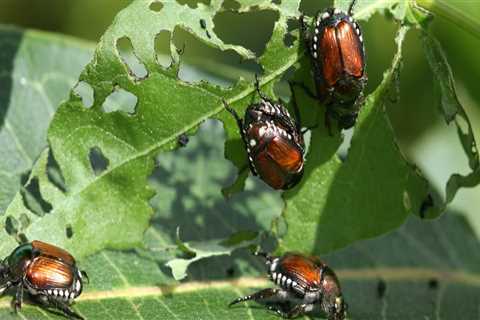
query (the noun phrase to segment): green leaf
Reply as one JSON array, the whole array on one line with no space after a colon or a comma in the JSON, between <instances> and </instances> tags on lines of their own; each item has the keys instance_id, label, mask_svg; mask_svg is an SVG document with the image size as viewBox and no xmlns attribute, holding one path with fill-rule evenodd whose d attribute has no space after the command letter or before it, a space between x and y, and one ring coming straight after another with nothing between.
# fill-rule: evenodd
<instances>
[{"instance_id":1,"label":"green leaf","mask_svg":"<svg viewBox=\"0 0 480 320\"><path fill-rule=\"evenodd\" d=\"M391 69L384 74L384 79L378 88L367 97L358 118L347 157L342 163L335 153L340 142L338 138L327 138L323 129L315 129L312 134L312 139L305 167L305 178L298 189L285 194L286 204L284 215L288 228L288 233L281 241L281 251L298 250L305 252L325 253L344 246L358 239L363 239L382 234L401 225L410 213L419 214L424 199L428 197L428 184L415 168L407 163L395 142L394 134L384 110L389 98L392 82L399 71L402 53L401 48L408 27L402 27L399 31L396 40L398 47Z\"/></svg>"},{"instance_id":2,"label":"green leaf","mask_svg":"<svg viewBox=\"0 0 480 320\"><path fill-rule=\"evenodd\" d=\"M453 75L445 55L439 42L432 36L426 32L422 32L422 39L426 56L433 73L435 81L434 82L438 88L438 104L447 124L454 122L457 129L458 136L461 142L464 151L468 159L469 166L472 171L468 175L454 174L450 177L447 183L445 194L446 198L444 208L451 202L460 188L465 187L474 187L480 183L480 164L478 150L470 121L463 107L458 98L456 93Z\"/></svg>"},{"instance_id":3,"label":"green leaf","mask_svg":"<svg viewBox=\"0 0 480 320\"><path fill-rule=\"evenodd\" d=\"M428 318L455 319L460 315L466 319L474 319L478 314L478 306L480 302L480 261L479 256L471 253L480 251L480 244L464 217L450 213L431 223L426 223L412 216L405 225L389 235L359 243L323 258L339 275L345 298L349 306L349 319L413 319L424 319ZM244 267L244 260L238 255L235 259L221 257L212 259L206 264L200 264L195 267L197 276L193 281L180 283L173 281L160 270L155 262L132 253L124 253L105 251L86 259L81 266L89 275L91 281L73 307L87 319L251 319L259 320L279 318L255 303L242 304L228 309L227 304L235 298L272 285L265 276L265 267L258 256L251 258L248 269ZM65 319L30 304L25 304L21 312L24 319ZM0 318L5 319L18 319L11 312L9 298L3 297L0 301ZM204 275L223 274L231 267L235 270L235 278L212 279Z\"/></svg>"},{"instance_id":4,"label":"green leaf","mask_svg":"<svg viewBox=\"0 0 480 320\"><path fill-rule=\"evenodd\" d=\"M0 26L0 50L1 54L0 73L0 146L2 152L2 161L0 161L0 210L2 214L20 189L22 176L28 177L28 172L41 151L46 147L46 137L48 125L59 103L67 98L70 88L75 84L79 74L90 58L93 50L89 44L80 41L39 32L27 31Z\"/></svg>"},{"instance_id":5,"label":"green leaf","mask_svg":"<svg viewBox=\"0 0 480 320\"><path fill-rule=\"evenodd\" d=\"M184 249L185 253L193 255L191 258L176 258L169 261L166 265L171 268L173 277L177 280L181 280L187 277L187 269L190 264L205 258L224 255L230 255L232 251L255 243L252 241L257 238L257 234L250 232L242 232L232 236L230 239L224 240L216 240L187 243L183 243L178 239L177 244Z\"/></svg>"},{"instance_id":6,"label":"green leaf","mask_svg":"<svg viewBox=\"0 0 480 320\"><path fill-rule=\"evenodd\" d=\"M271 191L256 179L247 179L244 192L225 199L220 192L221 187L231 182L235 175L235 170L231 163L223 158L225 135L222 127L218 122L207 121L190 140L187 147L168 153L163 153L158 157L157 166L150 181L157 194L151 202L156 212L153 218L153 224L146 233L145 241L148 251L142 250L142 255L154 258L162 264L167 262L175 279L184 279L187 275L187 269L191 264L208 257L231 254L236 249L258 243L262 236L270 227L270 222L281 214L282 204L279 194ZM181 251L175 257L176 247Z\"/></svg>"},{"instance_id":7,"label":"green leaf","mask_svg":"<svg viewBox=\"0 0 480 320\"><path fill-rule=\"evenodd\" d=\"M152 213L147 201L153 194L147 185L147 180L153 168L153 156L161 149L170 149L180 133L194 128L205 119L224 109L220 101L226 91L206 84L195 86L177 81L175 66L168 70L162 69L155 60L153 45L156 34L163 30L172 31L181 16L186 28L218 48L235 50L242 56L248 58L250 53L238 46L225 45L214 36L209 39L199 24L199 18L210 22L214 13L220 8L221 2L193 10L174 1L166 1L160 13L169 18L163 19L160 14L150 8L150 1L136 1L120 13L99 44L94 59L86 68L80 78L94 90L94 104L88 109L77 94L72 93L69 100L60 107L49 129L48 139L51 149L65 182L65 192L52 183L48 178L46 167L47 155L43 154L29 181L38 181L41 198L51 207L49 213L40 217L27 208L18 194L4 216L18 220L24 214L31 223L19 230L29 239L41 238L66 248L80 258L106 247L113 248L129 248L140 245ZM148 77L138 83L119 55L116 46L117 39L129 36L136 54L149 71ZM110 94L120 88L135 95L138 101L133 114L119 111L105 112L101 106ZM99 150L106 163L106 169L100 173L92 167L89 157L93 149ZM0 253L6 254L17 244L7 233L1 233ZM244 91L230 91L238 100L253 90L239 85ZM73 231L73 236L68 238L65 230L68 225ZM189 101L199 101L195 109L190 108ZM143 27L138 27L137 16L142 16Z\"/></svg>"},{"instance_id":8,"label":"green leaf","mask_svg":"<svg viewBox=\"0 0 480 320\"><path fill-rule=\"evenodd\" d=\"M69 98L57 111L48 132L49 152L42 153L26 184L38 187L36 207L28 204L25 195L18 194L6 211L2 224L15 226L29 239L39 238L66 248L80 259L105 248L142 250L144 232L148 229L145 249L154 249L152 236L160 243L158 254L152 258L170 260L177 253L173 231L180 227L185 243L197 243L204 240L201 257L232 252L216 246L220 241L243 229L245 222L230 224L227 218L219 229L205 213L216 200L206 201L194 221L191 216L177 216L178 212L173 210L154 215L150 203L154 189L149 185L157 154L177 148L177 138L184 133L193 134L201 123L210 117L222 120L228 137L225 153L241 170L246 164L246 156L235 121L223 108L224 99L241 113L257 98L253 85L240 78L229 88L222 88L206 82L191 83L179 78L182 70L181 57L172 40L180 29L207 45L220 51L230 50L238 58L260 63L264 72L261 77L262 91L276 99L274 89L290 69L297 69L307 83L311 78L305 76L310 69L299 39L290 47L285 46L284 37L289 29L287 22L298 17L298 1L269 2L265 1L241 1L241 11L273 10L279 14L263 55L255 58L250 50L238 45L226 44L214 34L214 16L224 10L220 0L212 0L208 6L198 2L194 7L173 0L157 1L161 8L152 8L153 0L136 0L119 13L98 44L94 57L80 76L81 83L93 90L93 105L87 104L85 97L72 92ZM314 131L307 162L307 172L301 185L285 195L287 207L284 212L289 232L281 244L283 249L327 251L392 230L403 222L409 212L420 213L430 197L427 183L405 160L396 145L393 133L382 109L396 77L401 55L399 51L383 83L368 99L359 119L347 161L342 165L336 153L342 137L329 137L322 126ZM359 3L357 14L366 18L376 11L388 9L398 19L404 17L407 2L380 1L373 3L365 1ZM171 63L167 69L158 63L155 48L156 37L163 32L168 33ZM265 216L252 209L244 220L253 220L253 232L267 230L276 215L270 209ZM184 199L186 207L213 194L201 184L194 186L192 197ZM314 103L302 103L302 116L307 122L322 123L320 108L304 110ZM16 244L16 237L3 232L0 236L0 254L7 255ZM57 174L62 183L55 182L48 170L48 164L53 158L58 165ZM123 40L131 43L133 55L125 57L118 43ZM181 192L176 189L164 194L161 188L157 195L161 202ZM191 173L196 179L205 178L205 170ZM109 103L112 98L122 94L133 98L117 99L117 103ZM400 46L407 28L402 27L398 41ZM154 223L154 228L148 228L153 217L166 224ZM176 273L183 275L188 262ZM197 232L198 238L188 238ZM159 179L168 176L161 172Z\"/></svg>"}]
</instances>

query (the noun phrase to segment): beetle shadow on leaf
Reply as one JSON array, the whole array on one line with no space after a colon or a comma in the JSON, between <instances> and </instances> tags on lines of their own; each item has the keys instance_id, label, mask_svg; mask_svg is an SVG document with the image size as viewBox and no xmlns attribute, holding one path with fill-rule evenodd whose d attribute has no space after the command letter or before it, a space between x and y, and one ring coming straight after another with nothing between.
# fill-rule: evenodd
<instances>
[{"instance_id":1,"label":"beetle shadow on leaf","mask_svg":"<svg viewBox=\"0 0 480 320\"><path fill-rule=\"evenodd\" d=\"M13 87L14 78L12 74L14 67L16 55L19 49L23 36L23 32L13 29L7 29L2 32L2 40L0 44L1 59L0 72L0 128L2 127L10 104L11 94Z\"/></svg>"}]
</instances>

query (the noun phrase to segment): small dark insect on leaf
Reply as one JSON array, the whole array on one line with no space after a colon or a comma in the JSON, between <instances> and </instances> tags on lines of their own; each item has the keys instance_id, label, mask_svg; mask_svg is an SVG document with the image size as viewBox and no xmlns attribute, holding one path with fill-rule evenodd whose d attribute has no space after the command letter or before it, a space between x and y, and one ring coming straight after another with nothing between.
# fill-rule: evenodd
<instances>
[{"instance_id":1,"label":"small dark insect on leaf","mask_svg":"<svg viewBox=\"0 0 480 320\"><path fill-rule=\"evenodd\" d=\"M439 284L438 279L434 278L430 278L432 279L429 279L428 283L428 287L433 290L436 290L437 289Z\"/></svg>"},{"instance_id":2,"label":"small dark insect on leaf","mask_svg":"<svg viewBox=\"0 0 480 320\"><path fill-rule=\"evenodd\" d=\"M207 28L206 21L204 19L200 19L200 24L201 28L205 30L206 32L207 37L210 38L211 38L211 36L209 32L206 28Z\"/></svg>"},{"instance_id":3,"label":"small dark insect on leaf","mask_svg":"<svg viewBox=\"0 0 480 320\"><path fill-rule=\"evenodd\" d=\"M427 198L422 202L420 209L420 216L423 220L425 218L425 214L428 209L434 206L434 202L433 198L431 194L428 194Z\"/></svg>"},{"instance_id":4,"label":"small dark insect on leaf","mask_svg":"<svg viewBox=\"0 0 480 320\"><path fill-rule=\"evenodd\" d=\"M386 288L386 282L382 279L381 278L378 282L377 286L377 290L378 298L381 299L385 296Z\"/></svg>"},{"instance_id":5,"label":"small dark insect on leaf","mask_svg":"<svg viewBox=\"0 0 480 320\"><path fill-rule=\"evenodd\" d=\"M187 146L187 145L189 141L188 135L187 135L183 133L184 134L181 134L178 138L178 140L177 140L180 147L184 147Z\"/></svg>"},{"instance_id":6,"label":"small dark insect on leaf","mask_svg":"<svg viewBox=\"0 0 480 320\"><path fill-rule=\"evenodd\" d=\"M73 235L73 229L71 225L67 225L66 228L66 234L67 238L69 238L70 239Z\"/></svg>"},{"instance_id":7,"label":"small dark insect on leaf","mask_svg":"<svg viewBox=\"0 0 480 320\"><path fill-rule=\"evenodd\" d=\"M235 271L234 267L228 267L230 268L226 269L226 273L227 277L233 277L235 272Z\"/></svg>"}]
</instances>

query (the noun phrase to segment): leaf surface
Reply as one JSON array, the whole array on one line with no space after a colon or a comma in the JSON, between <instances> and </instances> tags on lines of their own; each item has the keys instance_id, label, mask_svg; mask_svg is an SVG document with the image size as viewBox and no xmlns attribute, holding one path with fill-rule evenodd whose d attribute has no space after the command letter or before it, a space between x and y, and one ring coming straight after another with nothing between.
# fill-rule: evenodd
<instances>
[{"instance_id":1,"label":"leaf surface","mask_svg":"<svg viewBox=\"0 0 480 320\"><path fill-rule=\"evenodd\" d=\"M370 319L418 319L429 318L454 319L460 314L467 319L474 319L478 314L478 306L480 302L480 261L478 255L471 254L480 250L480 245L464 217L452 213L430 223L423 222L412 216L405 225L389 235L359 243L324 258L339 276L345 297L349 305L349 319L365 320ZM264 276L264 268L257 258L251 259L249 270L241 266L245 263L239 257L210 259L208 263L195 266L197 276L188 282L174 282L160 270L155 262L142 258L135 254L104 251L85 260L80 266L90 274L91 283L75 304L75 309L87 319L204 319L279 319L274 315L255 303L241 304L228 309L227 304L236 297L271 285ZM25 304L20 317L27 319L64 319L30 304ZM220 273L231 267L240 273L233 278L213 279L206 276L205 270L209 270L209 275ZM18 319L11 314L8 297L0 299L0 316L4 319Z\"/></svg>"},{"instance_id":2,"label":"leaf surface","mask_svg":"<svg viewBox=\"0 0 480 320\"><path fill-rule=\"evenodd\" d=\"M90 58L93 51L90 44L64 37L59 37L44 33L31 31L24 31L3 26L0 29L0 51L2 56L0 66L0 147L3 156L0 162L0 212L4 212L20 188L22 176L28 177L28 172L41 151L46 147L46 135L49 122L61 101L66 99L71 88L76 82L81 71Z\"/></svg>"}]
</instances>

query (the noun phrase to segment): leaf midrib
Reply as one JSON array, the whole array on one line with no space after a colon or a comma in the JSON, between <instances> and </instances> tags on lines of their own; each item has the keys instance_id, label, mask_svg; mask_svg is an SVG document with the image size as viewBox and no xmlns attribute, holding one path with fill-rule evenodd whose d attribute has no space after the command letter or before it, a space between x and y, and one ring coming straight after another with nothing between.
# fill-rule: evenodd
<instances>
[{"instance_id":1,"label":"leaf midrib","mask_svg":"<svg viewBox=\"0 0 480 320\"><path fill-rule=\"evenodd\" d=\"M68 203L69 199L73 198L81 194L119 168L131 162L154 153L163 146L176 139L179 135L192 129L199 125L204 121L214 116L224 109L223 103L218 106L218 107L207 113L202 117L188 125L183 127L182 129L174 132L170 135L154 144L152 146L132 155L119 162L115 165L108 168L98 176L96 177L90 182L75 192L68 195L65 199L62 204L56 206L52 212L53 214L60 208L62 208ZM300 59L300 55L297 53L291 55L286 64L285 64L280 68L266 76L262 77L260 82L260 86L264 86L280 76ZM250 95L256 90L254 86L249 87L230 99L226 99L227 103L232 104ZM210 92L209 93L219 98L223 98ZM83 128L81 126L75 129L78 130Z\"/></svg>"},{"instance_id":2,"label":"leaf midrib","mask_svg":"<svg viewBox=\"0 0 480 320\"><path fill-rule=\"evenodd\" d=\"M231 280L205 281L193 281L170 286L152 286L126 287L112 290L102 291L86 292L79 297L76 301L93 301L113 299L126 299L139 298L153 296L165 296L175 294L181 294L210 289L218 289L239 288L243 289L268 286L272 283L265 277L244 277ZM405 281L412 282L426 282L432 279L438 279L445 284L456 284L474 287L480 287L480 273L472 273L461 271L442 271L426 268L396 267L398 268L382 268L350 269L338 270L337 274L342 281L368 281L381 279L385 281L394 282L400 282ZM10 302L6 299L0 302L0 309L11 307Z\"/></svg>"}]
</instances>

